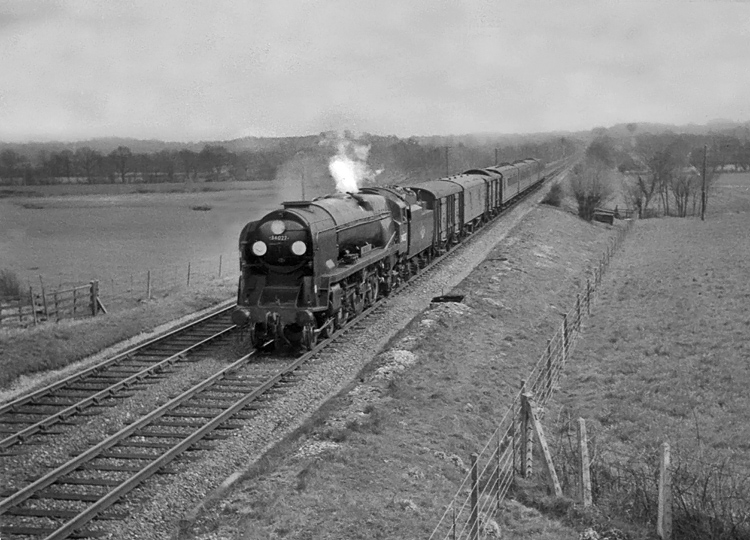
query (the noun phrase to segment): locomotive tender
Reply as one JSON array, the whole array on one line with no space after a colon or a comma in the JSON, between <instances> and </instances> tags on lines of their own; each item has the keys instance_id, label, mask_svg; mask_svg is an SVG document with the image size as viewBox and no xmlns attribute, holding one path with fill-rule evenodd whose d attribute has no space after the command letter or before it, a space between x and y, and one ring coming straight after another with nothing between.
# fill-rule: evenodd
<instances>
[{"instance_id":1,"label":"locomotive tender","mask_svg":"<svg viewBox=\"0 0 750 540\"><path fill-rule=\"evenodd\" d=\"M239 326L248 328L252 345L257 347L273 338L277 347L287 343L312 348L319 337L326 338L400 284L496 215L507 206L543 181L541 161L526 159L413 185L363 188L358 193L336 194L305 201L290 201L257 221L250 222L242 230L239 243L241 271L236 308L231 318Z\"/></svg>"}]
</instances>

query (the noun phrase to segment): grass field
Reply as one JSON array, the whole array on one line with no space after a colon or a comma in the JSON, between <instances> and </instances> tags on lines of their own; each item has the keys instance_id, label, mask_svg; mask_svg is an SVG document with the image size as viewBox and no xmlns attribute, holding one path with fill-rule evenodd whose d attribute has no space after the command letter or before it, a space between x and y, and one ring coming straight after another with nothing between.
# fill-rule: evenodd
<instances>
[{"instance_id":1,"label":"grass field","mask_svg":"<svg viewBox=\"0 0 750 540\"><path fill-rule=\"evenodd\" d=\"M279 182L231 182L195 184L191 189L182 184L131 184L67 185L12 187L13 196L0 198L0 267L14 271L25 285L40 286L40 275L47 289L99 280L104 298L133 286L145 294L146 272L151 269L155 289L167 287L166 281L184 283L188 261L196 272L200 262L213 272L218 269L218 257L223 256L224 274L237 272L237 243L241 228L248 222L277 207L281 201L299 198L299 186L292 181ZM308 196L321 195L315 189Z\"/></svg>"},{"instance_id":2,"label":"grass field","mask_svg":"<svg viewBox=\"0 0 750 540\"><path fill-rule=\"evenodd\" d=\"M714 189L706 220L669 218L641 221L613 262L594 316L587 324L586 332L570 363L557 401L573 415L589 419L593 433L624 451L654 447L668 440L686 457L700 455L714 459L727 458L750 467L750 395L745 391L750 383L750 233L750 174L723 175Z\"/></svg>"}]
</instances>

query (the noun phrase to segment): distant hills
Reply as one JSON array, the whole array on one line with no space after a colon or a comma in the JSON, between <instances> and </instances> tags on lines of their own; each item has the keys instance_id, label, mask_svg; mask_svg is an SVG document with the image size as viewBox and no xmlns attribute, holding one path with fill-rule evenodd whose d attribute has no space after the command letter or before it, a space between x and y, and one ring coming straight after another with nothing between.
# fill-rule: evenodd
<instances>
[{"instance_id":1,"label":"distant hills","mask_svg":"<svg viewBox=\"0 0 750 540\"><path fill-rule=\"evenodd\" d=\"M277 149L304 148L315 145L322 137L331 136L330 132L320 134L289 137L246 137L229 140L186 142L174 142L158 140L115 137L98 138L71 142L53 141L49 142L5 143L0 141L0 150L8 148L27 156L37 155L40 151L57 152L88 147L104 154L111 152L121 145L127 147L134 153L155 153L167 150L180 150L185 149L197 152L204 148L207 144L221 146L232 152L253 151L272 151ZM645 133L657 134L668 132L702 135L713 133L727 133L743 138L750 138L750 122L739 122L723 119L714 119L703 125L695 124L677 125L643 122L622 123L607 127L598 127L588 131L569 132L563 131L529 134L478 133L474 134L417 136L411 138L423 145L434 146L450 146L462 144L470 147L497 144L517 144L521 142L533 142L556 137L589 138L592 134L605 133L614 138L628 137ZM390 136L366 135L366 137L398 140L407 139Z\"/></svg>"}]
</instances>

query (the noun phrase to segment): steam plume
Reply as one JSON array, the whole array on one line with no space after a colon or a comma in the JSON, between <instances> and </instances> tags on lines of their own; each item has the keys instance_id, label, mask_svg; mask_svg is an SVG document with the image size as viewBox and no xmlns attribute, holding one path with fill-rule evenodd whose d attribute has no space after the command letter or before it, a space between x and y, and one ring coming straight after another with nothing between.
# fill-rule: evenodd
<instances>
[{"instance_id":1,"label":"steam plume","mask_svg":"<svg viewBox=\"0 0 750 540\"><path fill-rule=\"evenodd\" d=\"M340 192L356 192L367 182L382 171L373 172L367 163L367 159L370 149L370 145L362 145L350 140L344 139L337 140L337 154L332 157L329 162L329 170L336 183L336 189Z\"/></svg>"}]
</instances>

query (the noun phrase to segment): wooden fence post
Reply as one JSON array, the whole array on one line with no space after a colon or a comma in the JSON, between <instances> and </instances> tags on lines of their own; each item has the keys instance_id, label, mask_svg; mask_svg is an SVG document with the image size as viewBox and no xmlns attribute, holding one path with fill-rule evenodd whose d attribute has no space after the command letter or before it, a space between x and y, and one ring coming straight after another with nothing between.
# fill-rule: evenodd
<instances>
[{"instance_id":1,"label":"wooden fence post","mask_svg":"<svg viewBox=\"0 0 750 540\"><path fill-rule=\"evenodd\" d=\"M56 319L56 322L59 322L60 318L59 314L58 299L58 293L56 290L53 294L54 303Z\"/></svg>"},{"instance_id":2,"label":"wooden fence post","mask_svg":"<svg viewBox=\"0 0 750 540\"><path fill-rule=\"evenodd\" d=\"M73 289L73 305L72 314L73 318L75 318L77 306L77 289L75 286Z\"/></svg>"},{"instance_id":3,"label":"wooden fence post","mask_svg":"<svg viewBox=\"0 0 750 540\"><path fill-rule=\"evenodd\" d=\"M187 277L187 285L188 289L190 285L191 267L191 263L189 262L188 262Z\"/></svg>"},{"instance_id":4,"label":"wooden fence post","mask_svg":"<svg viewBox=\"0 0 750 540\"><path fill-rule=\"evenodd\" d=\"M470 527L470 540L478 540L478 481L478 468L477 464L478 456L476 453L471 453L471 496Z\"/></svg>"},{"instance_id":5,"label":"wooden fence post","mask_svg":"<svg viewBox=\"0 0 750 540\"><path fill-rule=\"evenodd\" d=\"M147 298L149 301L152 297L152 292L151 273L149 269L147 272Z\"/></svg>"},{"instance_id":6,"label":"wooden fence post","mask_svg":"<svg viewBox=\"0 0 750 540\"><path fill-rule=\"evenodd\" d=\"M526 391L526 382L522 379L521 406L521 457L521 473L523 478L529 478L533 473L533 427L530 419L528 398L529 400L529 395Z\"/></svg>"},{"instance_id":7,"label":"wooden fence post","mask_svg":"<svg viewBox=\"0 0 750 540\"><path fill-rule=\"evenodd\" d=\"M664 442L662 447L659 482L658 507L657 533L663 540L667 540L671 539L672 529L672 504L671 481L671 465L670 448L669 443Z\"/></svg>"},{"instance_id":8,"label":"wooden fence post","mask_svg":"<svg viewBox=\"0 0 750 540\"><path fill-rule=\"evenodd\" d=\"M99 284L98 280L90 281L90 292L91 308L92 316L97 316L99 309L99 304L98 300L99 294Z\"/></svg>"},{"instance_id":9,"label":"wooden fence post","mask_svg":"<svg viewBox=\"0 0 750 540\"><path fill-rule=\"evenodd\" d=\"M43 303L45 315L45 317L48 321L49 317L49 313L48 306L46 298L45 288L43 284L42 276L40 274L39 276L40 284Z\"/></svg>"},{"instance_id":10,"label":"wooden fence post","mask_svg":"<svg viewBox=\"0 0 750 540\"><path fill-rule=\"evenodd\" d=\"M33 320L35 327L38 323L37 318L36 308L33 293L33 289L30 285L29 288L29 300L32 312Z\"/></svg>"},{"instance_id":11,"label":"wooden fence post","mask_svg":"<svg viewBox=\"0 0 750 540\"><path fill-rule=\"evenodd\" d=\"M19 296L17 300L18 311L19 323L22 323L23 321L22 302L22 298Z\"/></svg>"},{"instance_id":12,"label":"wooden fence post","mask_svg":"<svg viewBox=\"0 0 750 540\"><path fill-rule=\"evenodd\" d=\"M527 400L528 414L532 422L533 429L536 433L542 452L544 458L544 462L556 497L562 497L562 490L556 472L551 455L536 407L533 401L530 398Z\"/></svg>"},{"instance_id":13,"label":"wooden fence post","mask_svg":"<svg viewBox=\"0 0 750 540\"><path fill-rule=\"evenodd\" d=\"M551 396L551 392L553 384L553 368L551 348L551 339L547 339L546 356L546 382L547 394Z\"/></svg>"},{"instance_id":14,"label":"wooden fence post","mask_svg":"<svg viewBox=\"0 0 750 540\"><path fill-rule=\"evenodd\" d=\"M578 436L579 444L580 466L580 481L583 506L587 507L592 505L592 494L590 472L590 466L587 442L587 434L584 418L578 418Z\"/></svg>"},{"instance_id":15,"label":"wooden fence post","mask_svg":"<svg viewBox=\"0 0 750 540\"><path fill-rule=\"evenodd\" d=\"M220 255L219 258L219 264L218 277L221 278L222 270L222 255Z\"/></svg>"},{"instance_id":16,"label":"wooden fence post","mask_svg":"<svg viewBox=\"0 0 750 540\"><path fill-rule=\"evenodd\" d=\"M495 512L498 513L500 506L500 491L501 487L500 483L501 473L501 461L502 435L499 429L498 430L496 453L496 466L497 470L496 477L496 499Z\"/></svg>"}]
</instances>

